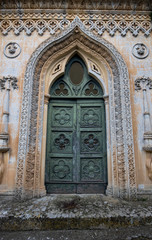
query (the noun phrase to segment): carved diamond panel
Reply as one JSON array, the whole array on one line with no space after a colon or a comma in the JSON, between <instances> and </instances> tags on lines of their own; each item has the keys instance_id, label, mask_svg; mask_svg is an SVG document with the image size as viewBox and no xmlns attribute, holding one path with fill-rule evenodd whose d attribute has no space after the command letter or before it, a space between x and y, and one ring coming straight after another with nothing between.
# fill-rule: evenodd
<instances>
[{"instance_id":1,"label":"carved diamond panel","mask_svg":"<svg viewBox=\"0 0 152 240\"><path fill-rule=\"evenodd\" d=\"M102 141L102 132L81 132L81 152L93 152L98 153L102 152L103 149L102 148L101 139Z\"/></svg>"},{"instance_id":2,"label":"carved diamond panel","mask_svg":"<svg viewBox=\"0 0 152 240\"><path fill-rule=\"evenodd\" d=\"M52 116L53 114L52 125L54 127L72 127L73 123L73 108L71 107L58 106L60 107L55 106L57 107L53 107L53 111Z\"/></svg>"},{"instance_id":3,"label":"carved diamond panel","mask_svg":"<svg viewBox=\"0 0 152 240\"><path fill-rule=\"evenodd\" d=\"M87 107L81 107L81 119L80 126L83 127L102 127L101 115L102 111L101 113L101 107L95 107L91 108Z\"/></svg>"},{"instance_id":4,"label":"carved diamond panel","mask_svg":"<svg viewBox=\"0 0 152 240\"><path fill-rule=\"evenodd\" d=\"M50 180L68 181L72 181L72 175L73 177L72 170L72 159L70 158L51 158L50 173Z\"/></svg>"},{"instance_id":5,"label":"carved diamond panel","mask_svg":"<svg viewBox=\"0 0 152 240\"><path fill-rule=\"evenodd\" d=\"M103 177L103 162L101 158L94 158L92 159L81 159L81 181L84 180L89 180L94 181L101 180L105 179Z\"/></svg>"},{"instance_id":6,"label":"carved diamond panel","mask_svg":"<svg viewBox=\"0 0 152 240\"><path fill-rule=\"evenodd\" d=\"M72 132L52 132L51 141L52 151L50 152L55 153L72 153Z\"/></svg>"}]
</instances>

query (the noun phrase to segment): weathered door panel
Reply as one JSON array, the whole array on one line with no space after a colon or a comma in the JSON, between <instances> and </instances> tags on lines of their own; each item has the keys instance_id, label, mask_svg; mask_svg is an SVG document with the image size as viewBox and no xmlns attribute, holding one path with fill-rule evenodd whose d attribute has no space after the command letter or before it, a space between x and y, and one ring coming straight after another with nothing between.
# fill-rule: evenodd
<instances>
[{"instance_id":1,"label":"weathered door panel","mask_svg":"<svg viewBox=\"0 0 152 240\"><path fill-rule=\"evenodd\" d=\"M99 99L88 101L80 99L82 100L72 100L74 101L65 100L59 103L59 100L54 100L49 104L48 123L47 151L46 172L46 185L48 193L103 193L106 185L106 160L105 129L105 125L104 104L103 100Z\"/></svg>"},{"instance_id":2,"label":"weathered door panel","mask_svg":"<svg viewBox=\"0 0 152 240\"><path fill-rule=\"evenodd\" d=\"M51 182L55 181L61 183L67 181L74 182L73 168L75 157L73 151L73 147L75 144L74 140L75 141L74 137L75 131L76 108L76 105L72 103L66 103L62 104L57 101L55 102L57 103L52 102L49 106L48 121L48 127L47 132L48 130L47 145L47 152L46 175L46 180L47 182Z\"/></svg>"}]
</instances>

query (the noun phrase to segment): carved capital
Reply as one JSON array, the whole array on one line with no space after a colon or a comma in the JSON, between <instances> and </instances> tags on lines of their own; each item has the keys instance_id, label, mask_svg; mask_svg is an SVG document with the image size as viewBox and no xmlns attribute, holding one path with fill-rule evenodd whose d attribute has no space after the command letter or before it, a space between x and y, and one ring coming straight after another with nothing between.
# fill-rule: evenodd
<instances>
[{"instance_id":1,"label":"carved capital","mask_svg":"<svg viewBox=\"0 0 152 240\"><path fill-rule=\"evenodd\" d=\"M148 87L148 89L152 89L152 79L148 78L150 77L146 77L142 76L144 77L140 77L135 80L135 89L136 91L143 90L143 91L147 89Z\"/></svg>"},{"instance_id":2,"label":"carved capital","mask_svg":"<svg viewBox=\"0 0 152 240\"><path fill-rule=\"evenodd\" d=\"M105 104L108 105L109 103L109 95L104 95L103 97L105 101Z\"/></svg>"},{"instance_id":3,"label":"carved capital","mask_svg":"<svg viewBox=\"0 0 152 240\"><path fill-rule=\"evenodd\" d=\"M145 150L147 152L151 152L152 154L152 132L147 132L145 133L144 134L144 143L143 150Z\"/></svg>"},{"instance_id":4,"label":"carved capital","mask_svg":"<svg viewBox=\"0 0 152 240\"><path fill-rule=\"evenodd\" d=\"M50 99L50 95L48 94L47 93L44 97L44 104L47 104L48 105Z\"/></svg>"},{"instance_id":5,"label":"carved capital","mask_svg":"<svg viewBox=\"0 0 152 240\"><path fill-rule=\"evenodd\" d=\"M9 135L7 134L0 134L0 153L9 151L8 143Z\"/></svg>"},{"instance_id":6,"label":"carved capital","mask_svg":"<svg viewBox=\"0 0 152 240\"><path fill-rule=\"evenodd\" d=\"M152 159L151 158L147 158L146 165L147 170L148 172L148 176L151 181L152 181Z\"/></svg>"},{"instance_id":7,"label":"carved capital","mask_svg":"<svg viewBox=\"0 0 152 240\"><path fill-rule=\"evenodd\" d=\"M9 90L12 88L13 89L18 89L17 81L18 83L18 81L16 77L12 76L8 76L6 77L2 77L4 78L0 79L0 89L2 90L6 90L4 89Z\"/></svg>"}]
</instances>

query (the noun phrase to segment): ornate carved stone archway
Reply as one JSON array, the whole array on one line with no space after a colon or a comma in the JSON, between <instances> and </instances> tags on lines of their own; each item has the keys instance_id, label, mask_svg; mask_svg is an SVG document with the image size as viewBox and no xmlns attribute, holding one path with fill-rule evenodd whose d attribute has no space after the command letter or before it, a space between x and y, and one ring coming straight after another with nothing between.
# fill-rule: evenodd
<instances>
[{"instance_id":1,"label":"ornate carved stone archway","mask_svg":"<svg viewBox=\"0 0 152 240\"><path fill-rule=\"evenodd\" d=\"M43 120L44 98L44 86L45 82L40 77L42 68L48 59L55 53L69 45L75 40L78 40L95 52L102 56L110 67L113 76L108 78L109 94L109 98L110 128L109 130L111 135L109 148L111 165L112 171L111 182L108 186L107 193L113 195L120 197L136 197L136 186L135 167L132 126L131 117L130 95L128 71L126 65L121 56L114 46L105 40L94 35L85 28L79 18L76 18L71 24L69 28L58 35L50 38L39 46L32 55L27 65L24 82L24 86L22 104L21 120L19 142L16 181L16 195L19 197L26 197L39 196L44 193L44 189L41 185L41 177L40 173L41 163L41 152L42 138Z\"/></svg>"}]
</instances>

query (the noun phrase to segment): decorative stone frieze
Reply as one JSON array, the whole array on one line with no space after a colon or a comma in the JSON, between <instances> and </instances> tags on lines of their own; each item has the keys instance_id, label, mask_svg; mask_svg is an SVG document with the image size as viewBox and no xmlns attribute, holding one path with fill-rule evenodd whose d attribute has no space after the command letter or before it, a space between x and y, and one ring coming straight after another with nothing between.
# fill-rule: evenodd
<instances>
[{"instance_id":1,"label":"decorative stone frieze","mask_svg":"<svg viewBox=\"0 0 152 240\"><path fill-rule=\"evenodd\" d=\"M5 0L2 0L0 4L0 9L7 10L11 9L15 9L21 12L22 12L23 9L32 9L30 10L39 9L56 9L75 9L84 10L82 9L89 10L124 10L129 11L127 10L136 11L134 10L139 11L143 10L147 11L148 10L152 7L152 3L151 0L139 1L141 0L120 0L105 0L101 1L97 0L76 0L78 1L72 0L68 0L64 1L58 0L54 1L36 0L31 1L27 0L27 1L22 0L16 1L10 0L9 2Z\"/></svg>"},{"instance_id":2,"label":"decorative stone frieze","mask_svg":"<svg viewBox=\"0 0 152 240\"><path fill-rule=\"evenodd\" d=\"M118 14L109 13L109 12L102 14L96 13L92 14L80 13L74 13L74 12L66 14L62 12L61 13L47 12L41 13L41 11L37 13L35 12L31 13L30 11L22 13L18 12L10 13L0 11L0 30L3 35L7 35L12 29L15 35L19 35L23 30L27 35L31 35L35 30L40 36L48 32L52 35L57 34L55 33L61 32L70 26L71 22L76 18L76 16L80 18L84 26L93 33L101 36L104 32L108 32L110 36L114 36L116 32L119 32L123 37L126 36L127 32L130 31L134 37L138 36L139 32L144 34L145 36L149 36L152 30L152 26L149 14L122 14L118 13Z\"/></svg>"},{"instance_id":3,"label":"decorative stone frieze","mask_svg":"<svg viewBox=\"0 0 152 240\"><path fill-rule=\"evenodd\" d=\"M134 152L130 102L129 81L127 67L121 56L112 44L92 33L89 29L85 27L82 21L77 17L67 28L63 28L61 33L48 39L38 47L32 55L27 65L24 82L20 131L18 153L16 184L16 196L20 197L31 196L39 196L40 169L41 163L41 152L42 132L44 101L44 79L40 79L41 70L45 63L53 54L69 47L73 43L77 44L78 41L87 48L103 57L111 69L113 78L109 76L109 100L110 118L111 150L112 179L114 188L109 187L108 192L119 197L136 197L136 182L135 167Z\"/></svg>"}]
</instances>

